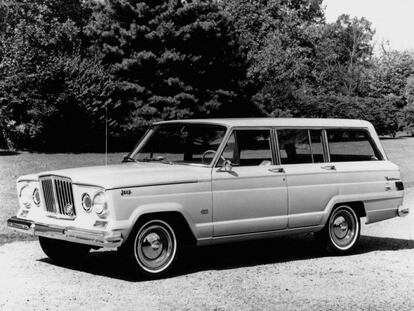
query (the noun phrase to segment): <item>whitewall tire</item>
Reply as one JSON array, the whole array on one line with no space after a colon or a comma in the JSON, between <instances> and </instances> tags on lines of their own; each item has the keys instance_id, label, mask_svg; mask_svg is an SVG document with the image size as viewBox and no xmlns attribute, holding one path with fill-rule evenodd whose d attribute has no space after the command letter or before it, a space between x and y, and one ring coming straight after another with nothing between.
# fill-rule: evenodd
<instances>
[{"instance_id":1,"label":"whitewall tire","mask_svg":"<svg viewBox=\"0 0 414 311\"><path fill-rule=\"evenodd\" d=\"M132 248L134 262L139 272L147 276L156 278L163 276L169 272L174 265L178 255L178 242L177 235L174 230L172 225L163 220L154 219L144 222L138 229L134 237Z\"/></svg>"},{"instance_id":2,"label":"whitewall tire","mask_svg":"<svg viewBox=\"0 0 414 311\"><path fill-rule=\"evenodd\" d=\"M360 219L352 208L346 205L342 205L336 207L331 213L323 230L315 234L316 238L320 241L329 253L334 254L343 255L351 253L355 250L359 239L361 226L360 225Z\"/></svg>"}]
</instances>

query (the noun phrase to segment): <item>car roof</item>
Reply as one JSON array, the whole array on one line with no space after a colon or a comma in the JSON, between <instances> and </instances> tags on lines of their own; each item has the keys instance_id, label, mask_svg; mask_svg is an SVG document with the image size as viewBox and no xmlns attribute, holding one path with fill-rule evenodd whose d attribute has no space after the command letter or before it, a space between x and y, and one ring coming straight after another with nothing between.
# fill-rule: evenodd
<instances>
[{"instance_id":1,"label":"car roof","mask_svg":"<svg viewBox=\"0 0 414 311\"><path fill-rule=\"evenodd\" d=\"M222 125L228 127L360 127L372 127L371 123L363 120L350 119L318 118L218 118L214 119L193 119L156 122L155 124L189 123L194 124L211 124Z\"/></svg>"}]
</instances>

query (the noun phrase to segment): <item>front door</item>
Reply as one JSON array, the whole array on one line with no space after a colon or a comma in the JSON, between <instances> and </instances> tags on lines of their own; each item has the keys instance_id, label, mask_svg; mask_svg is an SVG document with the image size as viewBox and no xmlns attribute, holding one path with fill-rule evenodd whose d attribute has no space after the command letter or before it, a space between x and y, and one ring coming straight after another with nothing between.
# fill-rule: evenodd
<instances>
[{"instance_id":1,"label":"front door","mask_svg":"<svg viewBox=\"0 0 414 311\"><path fill-rule=\"evenodd\" d=\"M212 171L214 237L248 233L263 232L287 228L287 191L285 174L275 163L272 148L270 129L241 129L234 130L229 138L222 155L226 159L232 161L232 170L222 169L220 161Z\"/></svg>"}]
</instances>

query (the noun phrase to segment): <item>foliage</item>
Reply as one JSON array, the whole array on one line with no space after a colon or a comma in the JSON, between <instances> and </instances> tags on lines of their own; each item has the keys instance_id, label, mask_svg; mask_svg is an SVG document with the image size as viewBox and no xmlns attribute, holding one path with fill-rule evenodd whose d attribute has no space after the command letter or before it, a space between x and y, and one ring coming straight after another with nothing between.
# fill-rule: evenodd
<instances>
[{"instance_id":1,"label":"foliage","mask_svg":"<svg viewBox=\"0 0 414 311\"><path fill-rule=\"evenodd\" d=\"M104 151L105 139L105 121L110 129L116 129L117 125L117 104L111 100L115 87L110 74L103 68L97 60L89 59L82 59L78 56L56 60L56 65L52 71L56 76L60 78L59 83L55 90L59 92L54 101L55 112L49 116L46 124L42 132L42 137L43 149L50 150L72 151L93 150L99 150ZM113 111L113 115L106 118L105 111L106 106Z\"/></svg>"},{"instance_id":2,"label":"foliage","mask_svg":"<svg viewBox=\"0 0 414 311\"><path fill-rule=\"evenodd\" d=\"M366 96L368 87L367 78L371 69L372 51L372 39L375 31L371 28L371 23L364 18L352 18L348 15L340 15L335 23L327 24L319 27L320 35L316 41L315 56L315 67L313 71L315 86L318 92L328 94L341 94L349 96Z\"/></svg>"},{"instance_id":3,"label":"foliage","mask_svg":"<svg viewBox=\"0 0 414 311\"><path fill-rule=\"evenodd\" d=\"M403 112L403 120L405 128L409 133L414 134L414 75L411 76L406 79L406 84L404 90L404 95L407 101L407 105L404 107Z\"/></svg>"},{"instance_id":4,"label":"foliage","mask_svg":"<svg viewBox=\"0 0 414 311\"><path fill-rule=\"evenodd\" d=\"M380 134L393 135L402 129L414 133L414 55L412 51L392 51L383 46L381 55L373 55L373 27L367 19L340 15L335 23L325 22L322 0L192 0L0 0L0 132L10 148L72 151L103 150L105 125L111 137L110 145L119 150L129 148L145 126L156 120L187 118L228 117L265 115L273 117L333 117L366 119L374 124Z\"/></svg>"},{"instance_id":5,"label":"foliage","mask_svg":"<svg viewBox=\"0 0 414 311\"><path fill-rule=\"evenodd\" d=\"M323 9L321 0L301 0L297 1L283 0L271 0L267 1L257 0L227 0L226 8L234 18L235 25L245 47L248 51L250 65L248 75L252 82L259 85L261 89L254 98L256 104L269 115L274 115L283 110L289 115L288 108L292 103L292 95L298 87L303 86L310 77L313 65L314 45L314 29L316 25L322 25L324 21Z\"/></svg>"},{"instance_id":6,"label":"foliage","mask_svg":"<svg viewBox=\"0 0 414 311\"><path fill-rule=\"evenodd\" d=\"M96 102L106 102L109 97L106 86L111 81L109 75L105 75L99 63L89 60L81 60L79 53L81 45L80 30L73 20L56 17L56 13L47 4L52 3L56 5L57 1L43 1L35 2L22 0L7 3L7 17L2 25L4 31L2 38L3 55L0 64L0 128L10 148L27 148L41 150L77 150L84 146L97 121L92 122L87 119L95 120Z\"/></svg>"},{"instance_id":7,"label":"foliage","mask_svg":"<svg viewBox=\"0 0 414 311\"><path fill-rule=\"evenodd\" d=\"M254 112L245 92L246 57L241 49L230 17L216 4L210 1L196 1L188 3L177 1L152 1L109 0L94 10L93 19L87 32L93 43L91 53L99 56L104 65L108 65L117 83L117 89L126 120L124 129L134 131L155 120L224 116L246 116Z\"/></svg>"},{"instance_id":8,"label":"foliage","mask_svg":"<svg viewBox=\"0 0 414 311\"><path fill-rule=\"evenodd\" d=\"M373 68L371 72L371 95L376 96L391 95L400 96L404 96L407 79L414 74L414 53L405 51L404 52L388 50L384 48L382 54L374 60Z\"/></svg>"},{"instance_id":9,"label":"foliage","mask_svg":"<svg viewBox=\"0 0 414 311\"><path fill-rule=\"evenodd\" d=\"M54 102L56 95L55 87L59 80L50 69L54 64L50 62L51 56L62 56L69 55L75 52L78 45L77 30L72 21L68 20L62 23L52 16L48 7L44 4L26 1L7 2L7 16L1 26L3 30L2 41L3 52L0 67L0 107L1 111L0 124L3 133L10 144L16 143L24 137L26 139L41 136L45 120L55 111Z\"/></svg>"},{"instance_id":10,"label":"foliage","mask_svg":"<svg viewBox=\"0 0 414 311\"><path fill-rule=\"evenodd\" d=\"M370 80L370 96L381 97L390 97L394 98L394 106L398 111L400 128L412 132L414 125L414 119L412 116L412 112L414 89L414 84L413 80L414 74L414 53L406 51L392 51L388 50L383 47L383 51L381 55L375 59L371 73Z\"/></svg>"},{"instance_id":11,"label":"foliage","mask_svg":"<svg viewBox=\"0 0 414 311\"><path fill-rule=\"evenodd\" d=\"M372 123L380 135L390 135L395 136L400 127L401 111L396 108L395 102L396 97L390 96L384 98L364 97L337 95L304 96L300 94L298 97L296 109L293 109L293 116L302 116L322 118L334 118L357 119L367 120Z\"/></svg>"},{"instance_id":12,"label":"foliage","mask_svg":"<svg viewBox=\"0 0 414 311\"><path fill-rule=\"evenodd\" d=\"M104 104L112 105L108 98L113 90L113 86L110 75L98 63L91 60L81 60L77 57L69 57L67 58L51 59L49 64L36 74L25 76L20 74L11 76L0 87L1 93L8 93L7 97L2 97L1 109L7 113L2 115L6 120L7 137L15 146L38 150L80 151L84 149L95 150L99 145L104 146ZM95 141L98 136L103 138L99 141ZM113 125L115 120L109 120ZM21 90L27 90L24 94Z\"/></svg>"}]
</instances>

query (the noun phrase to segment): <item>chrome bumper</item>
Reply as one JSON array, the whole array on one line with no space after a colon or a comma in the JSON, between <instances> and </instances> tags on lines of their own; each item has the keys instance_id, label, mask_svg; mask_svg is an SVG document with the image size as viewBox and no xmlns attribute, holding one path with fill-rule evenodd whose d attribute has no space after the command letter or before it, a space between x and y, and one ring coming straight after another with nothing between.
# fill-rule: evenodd
<instances>
[{"instance_id":1,"label":"chrome bumper","mask_svg":"<svg viewBox=\"0 0 414 311\"><path fill-rule=\"evenodd\" d=\"M108 231L110 232L103 231L99 232L71 227L63 227L59 226L36 223L32 221L23 219L16 217L11 217L7 222L8 227L18 231L37 236L41 236L78 243L101 247L118 247L122 244L123 240L121 232L115 231Z\"/></svg>"}]
</instances>

